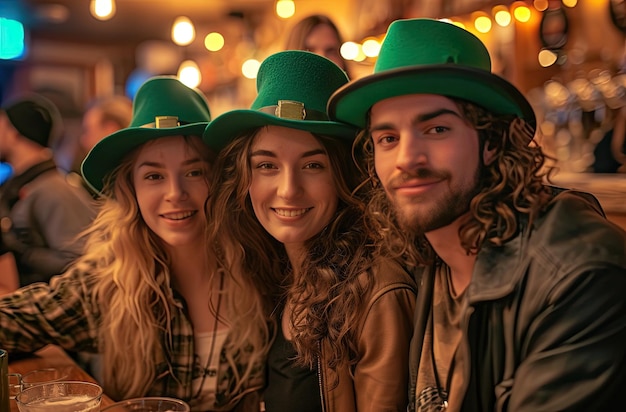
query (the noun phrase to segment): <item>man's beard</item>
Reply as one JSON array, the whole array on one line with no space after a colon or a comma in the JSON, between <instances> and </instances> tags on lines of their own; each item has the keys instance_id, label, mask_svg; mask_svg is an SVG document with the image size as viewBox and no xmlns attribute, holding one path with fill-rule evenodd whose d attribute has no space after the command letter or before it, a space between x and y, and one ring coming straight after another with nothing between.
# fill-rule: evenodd
<instances>
[{"instance_id":1,"label":"man's beard","mask_svg":"<svg viewBox=\"0 0 626 412\"><path fill-rule=\"evenodd\" d=\"M454 186L434 203L418 210L413 209L407 210L395 202L393 198L388 198L400 227L416 236L420 236L432 231L449 225L463 215L469 210L470 202L480 190L479 183L480 170L478 167L472 180L471 185L466 186L458 185ZM416 198L417 203L422 201ZM426 171L424 175L429 174Z\"/></svg>"}]
</instances>

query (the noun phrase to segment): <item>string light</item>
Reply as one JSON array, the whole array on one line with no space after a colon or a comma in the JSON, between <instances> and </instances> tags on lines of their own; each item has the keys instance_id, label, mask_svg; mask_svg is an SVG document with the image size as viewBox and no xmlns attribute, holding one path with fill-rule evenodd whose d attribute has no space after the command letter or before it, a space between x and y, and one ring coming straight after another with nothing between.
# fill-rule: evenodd
<instances>
[{"instance_id":1,"label":"string light","mask_svg":"<svg viewBox=\"0 0 626 412\"><path fill-rule=\"evenodd\" d=\"M548 0L534 0L533 3L534 8L539 11L546 11L549 5Z\"/></svg>"},{"instance_id":2,"label":"string light","mask_svg":"<svg viewBox=\"0 0 626 412\"><path fill-rule=\"evenodd\" d=\"M187 60L182 62L179 68L177 76L180 81L187 86L191 88L195 88L200 84L201 80L201 75L200 70L196 62L192 60Z\"/></svg>"},{"instance_id":3,"label":"string light","mask_svg":"<svg viewBox=\"0 0 626 412\"><path fill-rule=\"evenodd\" d=\"M277 0L275 7L276 13L280 18L286 19L292 17L295 13L295 4L293 0Z\"/></svg>"},{"instance_id":4,"label":"string light","mask_svg":"<svg viewBox=\"0 0 626 412\"><path fill-rule=\"evenodd\" d=\"M490 18L485 15L478 15L474 20L474 26L478 32L483 33L487 33L491 30L492 26L492 23Z\"/></svg>"},{"instance_id":5,"label":"string light","mask_svg":"<svg viewBox=\"0 0 626 412\"><path fill-rule=\"evenodd\" d=\"M516 19L520 22L524 23L529 21L531 16L531 12L529 8L527 7L525 3L521 2L515 2L512 7L514 8L513 10L513 14Z\"/></svg>"},{"instance_id":6,"label":"string light","mask_svg":"<svg viewBox=\"0 0 626 412\"><path fill-rule=\"evenodd\" d=\"M204 43L206 49L210 51L218 51L222 49L225 43L224 38L221 34L216 32L213 32L208 34L205 38Z\"/></svg>"},{"instance_id":7,"label":"string light","mask_svg":"<svg viewBox=\"0 0 626 412\"><path fill-rule=\"evenodd\" d=\"M362 50L365 55L365 56L373 58L378 56L381 46L380 42L377 39L373 38L368 38L363 42L362 46Z\"/></svg>"},{"instance_id":8,"label":"string light","mask_svg":"<svg viewBox=\"0 0 626 412\"><path fill-rule=\"evenodd\" d=\"M90 12L92 16L99 20L105 21L111 19L115 15L116 7L115 0L91 0L90 5Z\"/></svg>"},{"instance_id":9,"label":"string light","mask_svg":"<svg viewBox=\"0 0 626 412\"><path fill-rule=\"evenodd\" d=\"M172 27L172 39L174 43L181 46L185 46L190 44L195 38L195 29L193 24L190 19L184 16L179 16L181 17L176 18Z\"/></svg>"},{"instance_id":10,"label":"string light","mask_svg":"<svg viewBox=\"0 0 626 412\"><path fill-rule=\"evenodd\" d=\"M340 48L340 53L342 57L346 60L353 60L359 55L360 45L354 42L349 41L344 43L343 43L341 47Z\"/></svg>"},{"instance_id":11,"label":"string light","mask_svg":"<svg viewBox=\"0 0 626 412\"><path fill-rule=\"evenodd\" d=\"M260 65L259 61L255 59L248 59L242 64L242 68L241 69L244 76L249 79L255 79L257 76Z\"/></svg>"},{"instance_id":12,"label":"string light","mask_svg":"<svg viewBox=\"0 0 626 412\"><path fill-rule=\"evenodd\" d=\"M549 50L545 49L544 49L539 52L538 56L538 60L539 64L543 67L547 67L551 66L557 61L557 57L558 57L555 53Z\"/></svg>"},{"instance_id":13,"label":"string light","mask_svg":"<svg viewBox=\"0 0 626 412\"><path fill-rule=\"evenodd\" d=\"M504 27L508 26L511 22L511 16L507 8L503 5L499 5L492 8L492 13L496 22L499 26Z\"/></svg>"}]
</instances>

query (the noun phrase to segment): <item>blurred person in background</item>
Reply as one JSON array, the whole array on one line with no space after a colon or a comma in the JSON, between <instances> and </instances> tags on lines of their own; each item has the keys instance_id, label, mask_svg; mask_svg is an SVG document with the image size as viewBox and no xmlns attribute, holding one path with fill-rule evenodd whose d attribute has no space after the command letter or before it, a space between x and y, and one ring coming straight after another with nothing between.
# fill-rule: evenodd
<instances>
[{"instance_id":1,"label":"blurred person in background","mask_svg":"<svg viewBox=\"0 0 626 412\"><path fill-rule=\"evenodd\" d=\"M85 233L87 238L84 254L63 274L52 279L49 284L39 283L24 287L0 299L0 346L12 353L31 353L48 344L56 344L69 351L98 353L102 358L102 385L106 394L116 400L145 396L167 396L184 400L196 411L251 411L242 398L262 387L266 347L269 342L266 318L257 289L233 280L217 264L213 245L206 242L207 218L205 207L211 192L215 155L200 138L211 118L208 104L203 94L186 86L173 76L159 76L147 80L136 93L132 123L98 142L83 162L82 176L99 195L99 214Z\"/></svg>"},{"instance_id":2,"label":"blurred person in background","mask_svg":"<svg viewBox=\"0 0 626 412\"><path fill-rule=\"evenodd\" d=\"M67 266L82 253L83 241L76 239L77 235L89 225L95 216L95 206L87 191L70 183L65 173L58 169L51 149L62 132L62 120L57 108L49 99L37 94L28 94L6 102L0 109L0 159L12 166L13 174L0 188L0 254L13 253L17 266L20 285L49 280L52 276L63 272Z\"/></svg>"},{"instance_id":3,"label":"blurred person in background","mask_svg":"<svg viewBox=\"0 0 626 412\"><path fill-rule=\"evenodd\" d=\"M16 264L12 253L0 254L0 295L6 293L13 291L19 287L19 277ZM11 177L13 171L10 165L4 162L0 162L0 186Z\"/></svg>"},{"instance_id":4,"label":"blurred person in background","mask_svg":"<svg viewBox=\"0 0 626 412\"><path fill-rule=\"evenodd\" d=\"M103 138L121 129L125 128L130 124L132 117L132 101L128 98L122 95L113 95L92 100L87 106L82 118L81 129L81 133L79 137L71 173L73 181L84 186L90 191L89 187L80 175L80 165L85 157L94 146ZM96 192L91 194L97 196Z\"/></svg>"},{"instance_id":5,"label":"blurred person in background","mask_svg":"<svg viewBox=\"0 0 626 412\"><path fill-rule=\"evenodd\" d=\"M82 119L82 132L79 139L79 145L85 155L103 138L121 129L128 127L132 119L132 101L127 97L120 95L116 95L108 97L98 98L89 103Z\"/></svg>"},{"instance_id":6,"label":"blurred person in background","mask_svg":"<svg viewBox=\"0 0 626 412\"><path fill-rule=\"evenodd\" d=\"M341 34L338 28L332 20L327 15L316 14L304 18L294 25L288 35L284 50L302 50L311 52L325 57L332 61L345 71L349 78L350 76L346 60L341 56L340 49L344 42Z\"/></svg>"}]
</instances>

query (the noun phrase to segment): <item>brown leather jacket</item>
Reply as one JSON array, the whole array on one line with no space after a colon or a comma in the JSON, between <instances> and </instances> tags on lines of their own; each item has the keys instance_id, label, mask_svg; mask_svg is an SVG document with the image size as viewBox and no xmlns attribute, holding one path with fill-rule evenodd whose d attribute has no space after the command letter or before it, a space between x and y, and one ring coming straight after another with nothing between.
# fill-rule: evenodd
<instances>
[{"instance_id":1,"label":"brown leather jacket","mask_svg":"<svg viewBox=\"0 0 626 412\"><path fill-rule=\"evenodd\" d=\"M322 371L320 378L323 412L378 412L405 411L408 400L409 362L409 347L413 329L413 315L416 297L416 287L411 275L393 260L380 259L370 273L363 276L373 276L374 283L361 311L362 315L358 325L358 347L360 360L352 370L346 367L335 372L326 367L323 358L319 363ZM323 343L322 353L329 348ZM338 374L338 383L336 387L332 385L336 380Z\"/></svg>"}]
</instances>

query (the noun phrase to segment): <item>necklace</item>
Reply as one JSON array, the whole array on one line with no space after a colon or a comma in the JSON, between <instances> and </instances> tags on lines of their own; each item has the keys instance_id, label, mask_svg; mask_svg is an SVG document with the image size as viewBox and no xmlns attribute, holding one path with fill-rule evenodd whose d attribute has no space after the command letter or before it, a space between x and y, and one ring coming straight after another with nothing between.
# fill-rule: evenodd
<instances>
[{"instance_id":1,"label":"necklace","mask_svg":"<svg viewBox=\"0 0 626 412\"><path fill-rule=\"evenodd\" d=\"M431 340L432 340L430 353L431 357L432 365L435 381L436 388L438 396L442 403L440 406L440 410L446 410L448 407L448 394L446 390L442 386L440 381L434 354L435 339L434 334L434 306L431 310L431 317L430 321L431 325ZM450 378L450 376L447 377Z\"/></svg>"},{"instance_id":2,"label":"necklace","mask_svg":"<svg viewBox=\"0 0 626 412\"><path fill-rule=\"evenodd\" d=\"M206 363L203 369L202 376L197 392L193 398L195 399L199 397L201 393L205 383L207 377L210 373L209 369L214 354L215 346L217 338L217 331L219 323L219 316L222 299L222 294L224 283L224 275L223 271L220 271L220 277L219 290L215 312L215 317L212 334L210 349L208 358Z\"/></svg>"},{"instance_id":3,"label":"necklace","mask_svg":"<svg viewBox=\"0 0 626 412\"><path fill-rule=\"evenodd\" d=\"M450 370L447 377L447 384L445 389L441 384L436 362L434 353L435 347L435 323L434 314L435 308L433 303L431 303L430 323L431 335L431 346L430 351L432 366L435 382L437 394L441 402L439 406L439 410L444 411L448 408L448 393L446 389L447 387L449 390L452 374ZM449 277L449 268L446 264L444 275ZM443 275L440 273L435 273L435 276ZM439 271L441 272L441 266Z\"/></svg>"}]
</instances>

